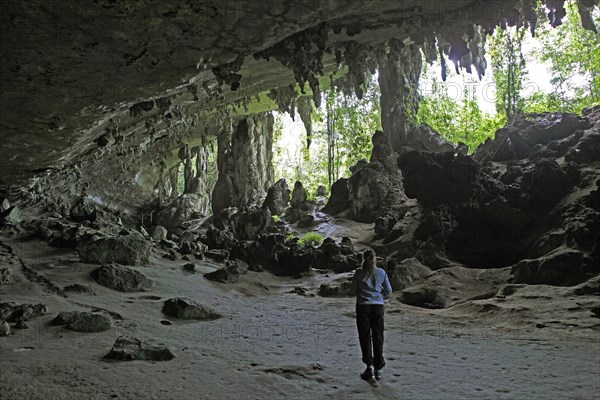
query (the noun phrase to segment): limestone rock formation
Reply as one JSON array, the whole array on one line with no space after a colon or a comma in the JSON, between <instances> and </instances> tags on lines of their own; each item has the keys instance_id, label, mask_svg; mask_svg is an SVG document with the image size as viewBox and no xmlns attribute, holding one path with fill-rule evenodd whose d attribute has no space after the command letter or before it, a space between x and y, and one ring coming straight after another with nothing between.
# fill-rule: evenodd
<instances>
[{"instance_id":1,"label":"limestone rock formation","mask_svg":"<svg viewBox=\"0 0 600 400\"><path fill-rule=\"evenodd\" d=\"M288 206L290 199L290 191L286 181L283 177L282 179L278 180L275 184L268 189L266 198L263 204L263 208L268 208L272 215L283 215L285 211Z\"/></svg>"},{"instance_id":2,"label":"limestone rock formation","mask_svg":"<svg viewBox=\"0 0 600 400\"><path fill-rule=\"evenodd\" d=\"M102 332L110 329L112 325L111 319L108 313L100 311L101 312L62 312L55 318L51 322L52 325L65 325L66 328L74 331L87 333L94 332Z\"/></svg>"},{"instance_id":3,"label":"limestone rock formation","mask_svg":"<svg viewBox=\"0 0 600 400\"><path fill-rule=\"evenodd\" d=\"M163 312L167 315L180 319L205 320L212 320L221 318L221 314L196 302L194 300L177 297L168 300L164 303Z\"/></svg>"},{"instance_id":4,"label":"limestone rock formation","mask_svg":"<svg viewBox=\"0 0 600 400\"><path fill-rule=\"evenodd\" d=\"M147 262L149 257L152 244L139 235L101 236L96 236L86 235L80 239L77 245L77 249L83 262L95 264L118 263L130 265L141 265Z\"/></svg>"},{"instance_id":5,"label":"limestone rock formation","mask_svg":"<svg viewBox=\"0 0 600 400\"><path fill-rule=\"evenodd\" d=\"M154 285L153 281L140 272L127 267L116 264L112 264L108 265L105 265L91 272L91 276L100 284L109 288L123 292L134 292L147 290Z\"/></svg>"},{"instance_id":6,"label":"limestone rock formation","mask_svg":"<svg viewBox=\"0 0 600 400\"><path fill-rule=\"evenodd\" d=\"M147 344L136 338L129 336L119 336L117 339L110 352L103 357L108 360L125 361L141 360L152 361L167 361L171 360L175 357L171 351L165 347L152 346Z\"/></svg>"}]
</instances>

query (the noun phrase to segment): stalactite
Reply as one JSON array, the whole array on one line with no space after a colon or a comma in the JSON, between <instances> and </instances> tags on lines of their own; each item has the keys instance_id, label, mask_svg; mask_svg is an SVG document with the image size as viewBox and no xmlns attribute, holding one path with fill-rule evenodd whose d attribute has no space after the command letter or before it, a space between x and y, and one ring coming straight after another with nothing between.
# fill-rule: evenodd
<instances>
[{"instance_id":1,"label":"stalactite","mask_svg":"<svg viewBox=\"0 0 600 400\"><path fill-rule=\"evenodd\" d=\"M298 112L300 116L306 130L307 138L307 150L311 144L313 135L312 118L312 105L309 99L305 97L299 97L297 100L297 104Z\"/></svg>"}]
</instances>

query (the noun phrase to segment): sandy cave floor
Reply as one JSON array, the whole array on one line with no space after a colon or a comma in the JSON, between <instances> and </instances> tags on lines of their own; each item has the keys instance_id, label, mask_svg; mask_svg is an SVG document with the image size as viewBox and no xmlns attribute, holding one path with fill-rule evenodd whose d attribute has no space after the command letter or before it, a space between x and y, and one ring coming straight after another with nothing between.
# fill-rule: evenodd
<instances>
[{"instance_id":1,"label":"sandy cave floor","mask_svg":"<svg viewBox=\"0 0 600 400\"><path fill-rule=\"evenodd\" d=\"M39 241L22 242L2 239L27 265L58 287L78 282L92 285L98 295L71 294L66 298L51 292L44 283L25 280L14 285L0 287L1 301L47 304L48 315L27 321L30 329L18 331L11 337L0 338L0 391L2 399L209 399L460 399L465 398L510 399L552 398L559 399L600 399L600 335L598 329L574 329L563 323L558 329L532 329L530 325L512 324L508 315L502 320L486 320L463 309L459 312L422 310L401 304L393 297L386 307L385 378L373 386L358 377L363 367L353 317L353 299L298 295L289 292L297 286L305 287L312 295L323 281L346 279L351 275L328 276L317 273L304 279L279 278L266 273L248 272L238 284L226 285L208 281L201 274L216 269L216 264L200 263L200 273L185 273L181 268L182 263L153 257L149 266L136 268L159 283L152 291L140 293L120 293L95 284L88 275L95 265L81 264L75 251L53 248ZM169 346L177 358L167 362L110 362L101 360L121 334L132 335L150 343ZM90 334L77 333L46 325L61 311L88 310L99 307L121 315L110 331ZM174 296L189 297L222 313L224 318L209 322L174 321L167 327L159 322L168 318L161 312L163 301Z\"/></svg>"}]
</instances>

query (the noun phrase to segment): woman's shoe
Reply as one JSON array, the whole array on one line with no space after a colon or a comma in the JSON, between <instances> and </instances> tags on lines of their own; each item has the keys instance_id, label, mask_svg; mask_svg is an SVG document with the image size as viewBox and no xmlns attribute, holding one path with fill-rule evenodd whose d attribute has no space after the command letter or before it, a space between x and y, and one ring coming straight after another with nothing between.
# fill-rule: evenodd
<instances>
[{"instance_id":1,"label":"woman's shoe","mask_svg":"<svg viewBox=\"0 0 600 400\"><path fill-rule=\"evenodd\" d=\"M368 366L363 373L360 374L361 378L364 380L370 380L373 378L373 374L372 367L370 366Z\"/></svg>"},{"instance_id":2,"label":"woman's shoe","mask_svg":"<svg viewBox=\"0 0 600 400\"><path fill-rule=\"evenodd\" d=\"M383 376L381 370L375 370L375 372L374 376L376 380L379 380L383 378Z\"/></svg>"}]
</instances>

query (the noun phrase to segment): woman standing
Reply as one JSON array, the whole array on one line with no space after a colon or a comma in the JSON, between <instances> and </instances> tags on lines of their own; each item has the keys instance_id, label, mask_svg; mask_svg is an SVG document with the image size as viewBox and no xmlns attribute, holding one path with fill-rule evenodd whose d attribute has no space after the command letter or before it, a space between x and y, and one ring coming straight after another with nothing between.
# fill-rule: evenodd
<instances>
[{"instance_id":1,"label":"woman standing","mask_svg":"<svg viewBox=\"0 0 600 400\"><path fill-rule=\"evenodd\" d=\"M374 378L378 380L382 378L381 370L385 365L383 354L384 330L384 298L389 297L392 291L386 272L376 266L375 252L371 249L366 249L363 254L362 267L356 271L352 281L352 292L357 295L356 308L356 320L363 361L366 365L366 369L361 375L361 379L368 380Z\"/></svg>"}]
</instances>

